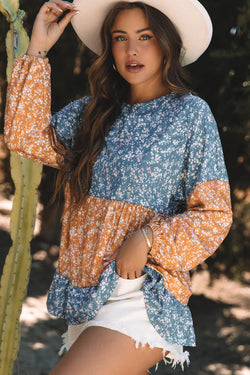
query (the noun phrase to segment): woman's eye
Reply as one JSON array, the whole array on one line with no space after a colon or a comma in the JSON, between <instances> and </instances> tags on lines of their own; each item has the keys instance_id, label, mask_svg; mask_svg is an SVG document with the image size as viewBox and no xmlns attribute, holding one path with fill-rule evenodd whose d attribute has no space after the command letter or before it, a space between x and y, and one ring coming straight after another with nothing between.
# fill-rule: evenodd
<instances>
[{"instance_id":1,"label":"woman's eye","mask_svg":"<svg viewBox=\"0 0 250 375\"><path fill-rule=\"evenodd\" d=\"M143 35L139 38L142 40L148 40L152 38L152 36L148 35Z\"/></svg>"},{"instance_id":2,"label":"woman's eye","mask_svg":"<svg viewBox=\"0 0 250 375\"><path fill-rule=\"evenodd\" d=\"M115 40L118 41L125 41L126 39L126 37L124 36L119 36L115 37Z\"/></svg>"}]
</instances>

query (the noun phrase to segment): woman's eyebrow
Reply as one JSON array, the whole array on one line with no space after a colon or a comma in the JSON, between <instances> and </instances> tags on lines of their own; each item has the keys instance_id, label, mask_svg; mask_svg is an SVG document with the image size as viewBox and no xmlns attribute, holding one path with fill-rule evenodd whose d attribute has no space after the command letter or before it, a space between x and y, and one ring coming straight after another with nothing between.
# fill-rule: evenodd
<instances>
[{"instance_id":1,"label":"woman's eyebrow","mask_svg":"<svg viewBox=\"0 0 250 375\"><path fill-rule=\"evenodd\" d=\"M153 31L148 27L141 29L137 31L136 32L136 33L140 33L146 31Z\"/></svg>"},{"instance_id":2,"label":"woman's eyebrow","mask_svg":"<svg viewBox=\"0 0 250 375\"><path fill-rule=\"evenodd\" d=\"M145 31L153 31L148 27L146 28L144 28L136 31L137 34ZM128 33L122 30L114 30L110 33L114 34L115 33L119 33L126 34Z\"/></svg>"},{"instance_id":3,"label":"woman's eyebrow","mask_svg":"<svg viewBox=\"0 0 250 375\"><path fill-rule=\"evenodd\" d=\"M127 34L125 33L127 32L120 30L115 30L111 32L112 34L117 33Z\"/></svg>"}]
</instances>

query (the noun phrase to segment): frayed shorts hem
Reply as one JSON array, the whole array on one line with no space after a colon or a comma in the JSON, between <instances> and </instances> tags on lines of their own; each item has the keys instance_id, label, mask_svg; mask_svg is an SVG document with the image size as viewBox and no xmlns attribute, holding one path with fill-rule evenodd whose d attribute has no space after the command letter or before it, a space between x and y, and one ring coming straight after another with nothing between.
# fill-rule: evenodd
<instances>
[{"instance_id":1,"label":"frayed shorts hem","mask_svg":"<svg viewBox=\"0 0 250 375\"><path fill-rule=\"evenodd\" d=\"M175 348L178 346L167 342L164 347L152 344L146 339L139 339L127 334L122 332L120 328L115 329L114 325L110 326L103 322L90 321L76 326L69 326L67 331L62 335L63 344L58 354L63 355L64 351L68 351L73 344L77 339L83 331L90 327L102 327L110 329L121 333L132 338L135 343L135 348L144 348L147 344L151 349L158 348L162 349L162 355L163 360L166 365L170 365L174 368L179 364L184 371L184 365L189 366L190 363L189 358L189 351L183 351L182 347ZM159 363L157 363L155 369L157 370ZM73 328L74 334L71 333Z\"/></svg>"},{"instance_id":2,"label":"frayed shorts hem","mask_svg":"<svg viewBox=\"0 0 250 375\"><path fill-rule=\"evenodd\" d=\"M130 337L134 340L136 348L143 348L146 344L151 348L161 348L163 352L163 356L166 364L170 364L174 367L179 363L184 370L184 364L189 364L189 354L187 351L183 352L183 346L171 343L162 338L150 322L147 314L144 299L143 292L140 290L145 279L146 274L136 279L128 280L120 278L113 293L106 303L101 308L93 319L78 325L69 325L68 330L63 336L63 342L64 344L59 353L62 353L64 349L68 350L73 344L84 330L92 326L104 327L113 330L117 331Z\"/></svg>"}]
</instances>

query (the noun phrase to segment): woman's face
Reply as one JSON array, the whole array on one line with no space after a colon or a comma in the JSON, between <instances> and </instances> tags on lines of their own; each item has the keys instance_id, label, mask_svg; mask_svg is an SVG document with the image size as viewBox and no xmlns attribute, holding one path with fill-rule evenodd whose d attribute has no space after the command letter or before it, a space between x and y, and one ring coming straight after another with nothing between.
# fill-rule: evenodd
<instances>
[{"instance_id":1,"label":"woman's face","mask_svg":"<svg viewBox=\"0 0 250 375\"><path fill-rule=\"evenodd\" d=\"M164 57L158 41L150 28L143 11L139 8L138 8L121 11L116 18L111 30L112 40L112 51L117 70L120 74L131 86L131 90L135 89L145 93L145 90L154 90L151 92L155 92L164 85L162 78L163 61Z\"/></svg>"}]
</instances>

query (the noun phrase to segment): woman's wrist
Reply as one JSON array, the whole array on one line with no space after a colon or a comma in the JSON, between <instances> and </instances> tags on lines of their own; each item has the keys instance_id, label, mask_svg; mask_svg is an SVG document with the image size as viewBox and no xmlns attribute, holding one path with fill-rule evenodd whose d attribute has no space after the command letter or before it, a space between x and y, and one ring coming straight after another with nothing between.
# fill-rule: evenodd
<instances>
[{"instance_id":1,"label":"woman's wrist","mask_svg":"<svg viewBox=\"0 0 250 375\"><path fill-rule=\"evenodd\" d=\"M31 56L45 58L47 57L48 49L46 48L42 48L29 46L27 50L26 55Z\"/></svg>"}]
</instances>

